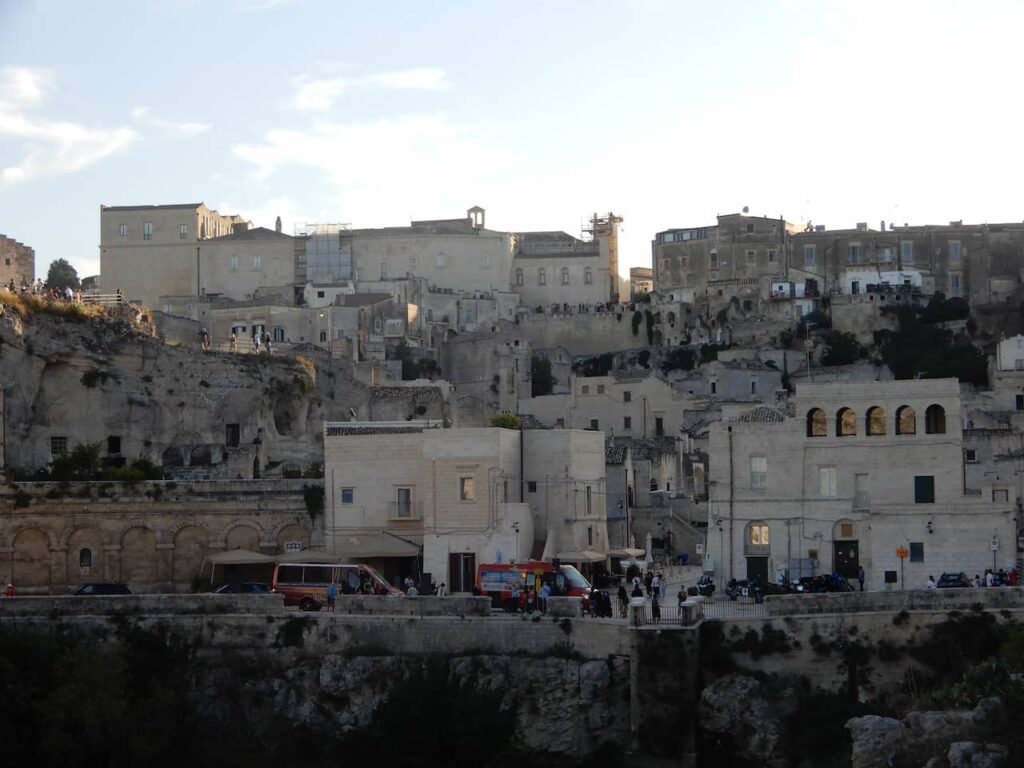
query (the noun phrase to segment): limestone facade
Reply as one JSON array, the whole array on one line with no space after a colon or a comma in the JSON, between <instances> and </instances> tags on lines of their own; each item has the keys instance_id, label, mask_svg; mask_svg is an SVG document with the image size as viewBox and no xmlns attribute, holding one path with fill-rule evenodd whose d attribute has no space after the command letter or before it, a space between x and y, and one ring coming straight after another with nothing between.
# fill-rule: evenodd
<instances>
[{"instance_id":1,"label":"limestone facade","mask_svg":"<svg viewBox=\"0 0 1024 768\"><path fill-rule=\"evenodd\" d=\"M85 581L124 581L136 592L190 592L207 555L238 548L270 554L322 545L322 519L309 516L302 493L309 480L250 481L206 483L155 483L132 486L120 483L79 483L65 489L56 484L20 483L0 489L0 581L14 584L18 594L63 594Z\"/></svg>"},{"instance_id":2,"label":"limestone facade","mask_svg":"<svg viewBox=\"0 0 1024 768\"><path fill-rule=\"evenodd\" d=\"M964 486L964 428L960 387L956 379L798 384L793 413L770 406L722 406L722 421L710 426L710 490L707 550L717 577L776 579L780 571L794 577L835 570L854 578L863 565L869 589L921 588L929 577L946 571L980 573L986 568L1014 567L1016 523L1012 483L988 483L975 490Z\"/></svg>"},{"instance_id":3,"label":"limestone facade","mask_svg":"<svg viewBox=\"0 0 1024 768\"><path fill-rule=\"evenodd\" d=\"M223 215L201 203L185 204L100 207L100 262L104 289L110 293L121 288L126 298L159 308L158 298L165 295L176 296L200 295L203 291L201 249L211 240L249 227L238 215Z\"/></svg>"},{"instance_id":4,"label":"limestone facade","mask_svg":"<svg viewBox=\"0 0 1024 768\"><path fill-rule=\"evenodd\" d=\"M14 239L0 234L0 287L7 288L12 280L20 291L22 280L31 285L35 279L35 254L34 249L21 243Z\"/></svg>"}]
</instances>

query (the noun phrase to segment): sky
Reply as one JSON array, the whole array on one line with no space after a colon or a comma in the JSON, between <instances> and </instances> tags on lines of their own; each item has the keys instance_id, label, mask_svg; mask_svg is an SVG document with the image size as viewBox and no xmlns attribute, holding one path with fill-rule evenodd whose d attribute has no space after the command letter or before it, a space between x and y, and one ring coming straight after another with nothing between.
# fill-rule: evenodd
<instances>
[{"instance_id":1,"label":"sky","mask_svg":"<svg viewBox=\"0 0 1024 768\"><path fill-rule=\"evenodd\" d=\"M415 219L458 218L475 204L486 208L488 228L508 231L561 230L578 235L592 213L621 215L620 269L651 265L651 238L667 228L713 225L717 214L749 212L840 229L862 221L920 224L1003 222L1024 220L1020 41L1024 3L887 0L589 0L549 2L277 0L0 0L0 232L36 248L36 274L45 277L50 261L64 257L84 276L99 273L99 206L201 202L271 228L280 214L286 233L302 223L348 223L355 227L398 226Z\"/></svg>"}]
</instances>

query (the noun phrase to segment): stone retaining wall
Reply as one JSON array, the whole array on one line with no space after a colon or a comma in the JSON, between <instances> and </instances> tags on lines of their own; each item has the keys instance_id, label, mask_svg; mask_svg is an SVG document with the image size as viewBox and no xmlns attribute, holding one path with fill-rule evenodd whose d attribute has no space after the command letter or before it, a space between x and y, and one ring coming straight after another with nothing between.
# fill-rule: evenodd
<instances>
[{"instance_id":1,"label":"stone retaining wall","mask_svg":"<svg viewBox=\"0 0 1024 768\"><path fill-rule=\"evenodd\" d=\"M767 615L776 617L821 614L842 614L871 612L930 611L970 610L980 605L983 609L1024 609L1024 587L1000 587L995 588L943 589L875 592L864 592L767 596L765 602Z\"/></svg>"}]
</instances>

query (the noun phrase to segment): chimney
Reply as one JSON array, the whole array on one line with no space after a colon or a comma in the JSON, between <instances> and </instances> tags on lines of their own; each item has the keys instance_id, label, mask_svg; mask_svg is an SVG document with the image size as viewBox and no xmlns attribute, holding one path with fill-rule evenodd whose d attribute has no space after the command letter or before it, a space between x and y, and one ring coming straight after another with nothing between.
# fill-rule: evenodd
<instances>
[{"instance_id":1,"label":"chimney","mask_svg":"<svg viewBox=\"0 0 1024 768\"><path fill-rule=\"evenodd\" d=\"M886 225L885 220L881 220L880 223L880 231L884 233L886 230Z\"/></svg>"},{"instance_id":2,"label":"chimney","mask_svg":"<svg viewBox=\"0 0 1024 768\"><path fill-rule=\"evenodd\" d=\"M282 224L281 217L277 215L275 223L275 230L278 234L282 232Z\"/></svg>"}]
</instances>

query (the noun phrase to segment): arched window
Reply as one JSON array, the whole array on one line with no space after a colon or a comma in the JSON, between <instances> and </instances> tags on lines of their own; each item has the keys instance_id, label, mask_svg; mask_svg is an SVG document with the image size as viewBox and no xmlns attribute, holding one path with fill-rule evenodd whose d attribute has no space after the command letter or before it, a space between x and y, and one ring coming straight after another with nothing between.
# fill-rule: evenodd
<instances>
[{"instance_id":1,"label":"arched window","mask_svg":"<svg viewBox=\"0 0 1024 768\"><path fill-rule=\"evenodd\" d=\"M569 271L568 267L563 267L561 270L561 285L569 285Z\"/></svg>"},{"instance_id":2,"label":"arched window","mask_svg":"<svg viewBox=\"0 0 1024 768\"><path fill-rule=\"evenodd\" d=\"M91 568L93 564L93 554L91 549L87 548L82 548L79 553L79 568Z\"/></svg>"},{"instance_id":3,"label":"arched window","mask_svg":"<svg viewBox=\"0 0 1024 768\"><path fill-rule=\"evenodd\" d=\"M538 285L542 286L546 285L546 272L544 268L540 268L538 271Z\"/></svg>"},{"instance_id":4,"label":"arched window","mask_svg":"<svg viewBox=\"0 0 1024 768\"><path fill-rule=\"evenodd\" d=\"M895 427L897 435L912 435L916 434L916 412L909 406L905 405L898 408L896 412Z\"/></svg>"},{"instance_id":5,"label":"arched window","mask_svg":"<svg viewBox=\"0 0 1024 768\"><path fill-rule=\"evenodd\" d=\"M866 434L870 436L881 435L886 435L886 418L884 409L876 406L868 409L865 420Z\"/></svg>"},{"instance_id":6,"label":"arched window","mask_svg":"<svg viewBox=\"0 0 1024 768\"><path fill-rule=\"evenodd\" d=\"M942 434L946 433L946 419L945 412L942 406L934 404L926 408L925 419L925 428L926 434Z\"/></svg>"},{"instance_id":7,"label":"arched window","mask_svg":"<svg viewBox=\"0 0 1024 768\"><path fill-rule=\"evenodd\" d=\"M524 276L522 268L516 270L515 275L515 284L518 286L524 286Z\"/></svg>"},{"instance_id":8,"label":"arched window","mask_svg":"<svg viewBox=\"0 0 1024 768\"><path fill-rule=\"evenodd\" d=\"M836 413L836 436L856 436L856 414L852 409L843 407Z\"/></svg>"},{"instance_id":9,"label":"arched window","mask_svg":"<svg viewBox=\"0 0 1024 768\"><path fill-rule=\"evenodd\" d=\"M807 437L814 437L827 436L827 420L825 412L819 408L813 408L807 414Z\"/></svg>"}]
</instances>

